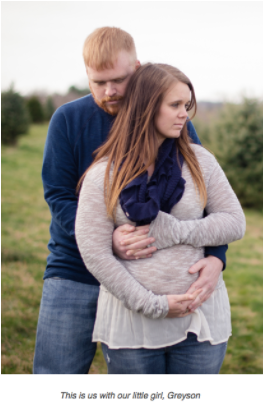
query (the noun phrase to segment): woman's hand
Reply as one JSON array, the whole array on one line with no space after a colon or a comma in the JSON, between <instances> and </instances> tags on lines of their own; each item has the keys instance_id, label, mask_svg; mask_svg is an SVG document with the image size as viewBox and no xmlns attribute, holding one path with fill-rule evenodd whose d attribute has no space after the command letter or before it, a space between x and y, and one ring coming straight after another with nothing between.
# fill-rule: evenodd
<instances>
[{"instance_id":1,"label":"woman's hand","mask_svg":"<svg viewBox=\"0 0 263 409\"><path fill-rule=\"evenodd\" d=\"M190 294L176 295L167 295L168 302L169 306L169 311L167 315L166 314L166 318L173 318L184 317L192 313L189 309L190 304L195 300L202 291L202 289L197 289L194 293Z\"/></svg>"}]
</instances>

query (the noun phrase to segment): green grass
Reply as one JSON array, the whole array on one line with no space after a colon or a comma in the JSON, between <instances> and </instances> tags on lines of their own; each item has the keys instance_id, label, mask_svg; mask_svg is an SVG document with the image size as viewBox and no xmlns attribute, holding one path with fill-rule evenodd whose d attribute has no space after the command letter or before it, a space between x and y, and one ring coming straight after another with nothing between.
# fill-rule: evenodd
<instances>
[{"instance_id":1,"label":"green grass","mask_svg":"<svg viewBox=\"0 0 263 409\"><path fill-rule=\"evenodd\" d=\"M240 374L263 374L263 316L262 318L263 307L263 217L262 213L251 211L246 211L247 229L244 239L231 244L227 254L227 268L224 276L230 299L232 318L233 334L229 341L227 353L221 372L229 374L231 373Z\"/></svg>"},{"instance_id":2,"label":"green grass","mask_svg":"<svg viewBox=\"0 0 263 409\"><path fill-rule=\"evenodd\" d=\"M25 374L32 373L32 368L37 321L43 283L42 279L48 254L47 245L49 234L50 213L48 207L43 198L43 192L41 178L41 169L43 150L47 129L47 125L31 126L29 135L25 136L20 139L17 147L2 147L2 374ZM263 305L262 297L263 289L263 213L247 211L247 231L244 239L230 245L227 261L227 269L224 275L228 290L231 305L232 315L233 335L230 339L226 357L221 372L229 374L254 374L263 373L263 321L262 317ZM106 373L106 367L100 346L99 345L90 373Z\"/></svg>"},{"instance_id":3,"label":"green grass","mask_svg":"<svg viewBox=\"0 0 263 409\"><path fill-rule=\"evenodd\" d=\"M43 191L41 177L41 170L44 144L47 132L47 125L31 126L29 135L22 137L19 141L17 147L2 147L2 296L2 374L8 374L15 373L19 374L32 373L33 360L37 322L40 302L42 293L43 278L48 252L47 245L49 238L50 213L47 205L43 197ZM106 373L106 367L100 345L89 373Z\"/></svg>"}]
</instances>

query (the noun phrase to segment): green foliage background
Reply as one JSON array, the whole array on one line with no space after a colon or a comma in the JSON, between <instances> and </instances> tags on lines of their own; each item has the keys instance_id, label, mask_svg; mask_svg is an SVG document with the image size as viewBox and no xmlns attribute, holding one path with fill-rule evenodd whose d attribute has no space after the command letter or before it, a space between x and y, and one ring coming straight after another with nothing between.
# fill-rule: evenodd
<instances>
[{"instance_id":1,"label":"green foliage background","mask_svg":"<svg viewBox=\"0 0 263 409\"><path fill-rule=\"evenodd\" d=\"M55 111L55 108L51 97L48 97L46 102L44 108L45 119L49 121L50 120L52 116Z\"/></svg>"},{"instance_id":2,"label":"green foliage background","mask_svg":"<svg viewBox=\"0 0 263 409\"><path fill-rule=\"evenodd\" d=\"M24 100L20 94L14 91L12 85L9 90L1 93L1 140L2 144L15 145L18 137L22 134L27 132L29 127L30 119L28 111Z\"/></svg>"},{"instance_id":3,"label":"green foliage background","mask_svg":"<svg viewBox=\"0 0 263 409\"><path fill-rule=\"evenodd\" d=\"M263 104L257 100L244 98L242 104L224 104L222 109L214 115L204 121L197 116L193 121L202 143L214 153L225 172L242 205L248 208L263 209Z\"/></svg>"},{"instance_id":4,"label":"green foliage background","mask_svg":"<svg viewBox=\"0 0 263 409\"><path fill-rule=\"evenodd\" d=\"M30 114L31 120L34 123L39 123L44 121L45 115L43 107L37 96L31 96L26 102L28 110Z\"/></svg>"}]
</instances>

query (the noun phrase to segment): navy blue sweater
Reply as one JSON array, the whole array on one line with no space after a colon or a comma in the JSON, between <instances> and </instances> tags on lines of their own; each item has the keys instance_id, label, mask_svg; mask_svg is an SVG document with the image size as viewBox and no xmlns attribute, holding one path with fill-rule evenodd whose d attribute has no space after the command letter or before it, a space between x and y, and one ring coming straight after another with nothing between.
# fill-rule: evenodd
<instances>
[{"instance_id":1,"label":"navy blue sweater","mask_svg":"<svg viewBox=\"0 0 263 409\"><path fill-rule=\"evenodd\" d=\"M55 112L51 120L45 145L42 175L44 190L44 196L49 206L52 217L50 228L51 237L48 246L50 253L47 259L47 265L44 278L57 277L99 286L99 283L85 267L78 250L75 238L75 221L78 199L75 192L78 181L92 161L92 152L98 148L106 139L115 117L108 114L99 108L91 94L62 106ZM228 246L206 247L206 255L210 254L220 258L225 264L225 253ZM188 131L194 142L201 144L191 121L188 125Z\"/></svg>"}]
</instances>

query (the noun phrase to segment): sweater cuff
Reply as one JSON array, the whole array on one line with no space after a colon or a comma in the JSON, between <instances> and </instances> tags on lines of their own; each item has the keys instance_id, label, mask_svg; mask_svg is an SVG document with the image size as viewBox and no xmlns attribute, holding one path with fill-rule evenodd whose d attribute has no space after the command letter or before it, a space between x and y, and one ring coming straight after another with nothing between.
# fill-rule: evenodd
<instances>
[{"instance_id":1,"label":"sweater cuff","mask_svg":"<svg viewBox=\"0 0 263 409\"><path fill-rule=\"evenodd\" d=\"M150 294L149 298L147 302L146 301L144 307L141 312L138 310L137 312L141 313L148 318L153 319L165 318L169 311L169 307L168 300L166 295L158 295L160 296L153 294L150 290L149 294Z\"/></svg>"},{"instance_id":2,"label":"sweater cuff","mask_svg":"<svg viewBox=\"0 0 263 409\"><path fill-rule=\"evenodd\" d=\"M220 245L222 246L212 247L205 247L205 257L211 255L220 259L223 263L223 270L221 271L224 271L226 267L226 252L228 248L228 245Z\"/></svg>"}]
</instances>

